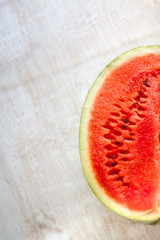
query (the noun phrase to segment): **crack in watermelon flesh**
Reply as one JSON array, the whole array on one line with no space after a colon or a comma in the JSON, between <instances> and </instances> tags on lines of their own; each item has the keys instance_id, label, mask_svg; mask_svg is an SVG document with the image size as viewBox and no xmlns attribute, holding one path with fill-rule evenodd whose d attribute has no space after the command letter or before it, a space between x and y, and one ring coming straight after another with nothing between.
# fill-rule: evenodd
<instances>
[{"instance_id":1,"label":"crack in watermelon flesh","mask_svg":"<svg viewBox=\"0 0 160 240\"><path fill-rule=\"evenodd\" d=\"M88 126L88 135L90 162L97 181L100 187L104 189L105 193L120 204L125 206L131 210L157 212L157 208L160 204L159 193L159 175L160 173L159 162L160 121L159 117L160 101L160 55L156 54L148 54L143 56L132 58L111 72L106 78L97 94L91 109L91 115Z\"/></svg>"}]
</instances>

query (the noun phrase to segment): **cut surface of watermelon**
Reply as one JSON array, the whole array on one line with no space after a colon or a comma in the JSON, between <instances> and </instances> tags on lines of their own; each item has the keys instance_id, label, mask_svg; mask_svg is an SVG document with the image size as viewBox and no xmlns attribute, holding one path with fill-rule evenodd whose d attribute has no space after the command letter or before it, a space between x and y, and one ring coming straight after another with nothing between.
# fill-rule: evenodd
<instances>
[{"instance_id":1,"label":"cut surface of watermelon","mask_svg":"<svg viewBox=\"0 0 160 240\"><path fill-rule=\"evenodd\" d=\"M112 62L103 70L94 83L89 92L85 102L81 118L80 133L80 151L82 166L87 180L93 191L102 202L108 207L122 216L132 219L149 223L158 222L160 215L160 157L159 153L160 135L160 119L159 115L160 109L160 46L148 46L136 48L121 55Z\"/></svg>"}]
</instances>

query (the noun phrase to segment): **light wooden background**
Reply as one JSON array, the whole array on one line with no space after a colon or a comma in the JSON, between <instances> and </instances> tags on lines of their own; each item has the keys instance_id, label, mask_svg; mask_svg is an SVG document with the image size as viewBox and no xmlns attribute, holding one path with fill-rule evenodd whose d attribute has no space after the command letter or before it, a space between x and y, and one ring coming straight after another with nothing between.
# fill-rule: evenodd
<instances>
[{"instance_id":1,"label":"light wooden background","mask_svg":"<svg viewBox=\"0 0 160 240\"><path fill-rule=\"evenodd\" d=\"M84 177L81 167L78 148L79 122L83 104L87 93L94 80L107 63L123 52L137 46L160 43L160 0L150 0L26 0L0 0L0 240L146 240L160 240L160 227L134 223L119 216L104 207L92 193Z\"/></svg>"}]
</instances>

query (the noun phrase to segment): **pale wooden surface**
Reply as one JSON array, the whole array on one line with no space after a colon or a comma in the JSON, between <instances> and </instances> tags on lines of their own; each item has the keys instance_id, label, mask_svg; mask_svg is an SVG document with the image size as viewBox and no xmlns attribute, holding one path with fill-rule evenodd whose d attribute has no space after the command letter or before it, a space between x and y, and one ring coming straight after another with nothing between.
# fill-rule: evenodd
<instances>
[{"instance_id":1,"label":"pale wooden surface","mask_svg":"<svg viewBox=\"0 0 160 240\"><path fill-rule=\"evenodd\" d=\"M160 39L160 1L151 0L60 0L9 0L0 0L0 136L0 240L107 240L160 240L160 226L146 226L128 221L112 212L103 206L92 193L84 177L81 167L78 146L79 124L81 111L86 94L96 77L109 61L125 51L141 45L158 44Z\"/></svg>"}]
</instances>

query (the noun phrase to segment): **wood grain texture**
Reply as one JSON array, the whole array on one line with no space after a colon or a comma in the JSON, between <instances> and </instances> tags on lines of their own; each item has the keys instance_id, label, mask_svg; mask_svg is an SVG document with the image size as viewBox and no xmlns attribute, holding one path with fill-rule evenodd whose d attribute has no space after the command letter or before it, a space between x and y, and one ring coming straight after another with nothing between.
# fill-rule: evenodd
<instances>
[{"instance_id":1,"label":"wood grain texture","mask_svg":"<svg viewBox=\"0 0 160 240\"><path fill-rule=\"evenodd\" d=\"M59 0L55 1L49 0L0 0L0 119L0 223L0 240L95 240L160 240L160 228L156 226L146 226L128 221L110 211L99 202L88 186L81 168L78 146L79 124L82 107L87 93L95 78L108 62L123 52L137 46L152 44L159 44L160 34L159 28L160 24L160 0L123 0Z\"/></svg>"}]
</instances>

